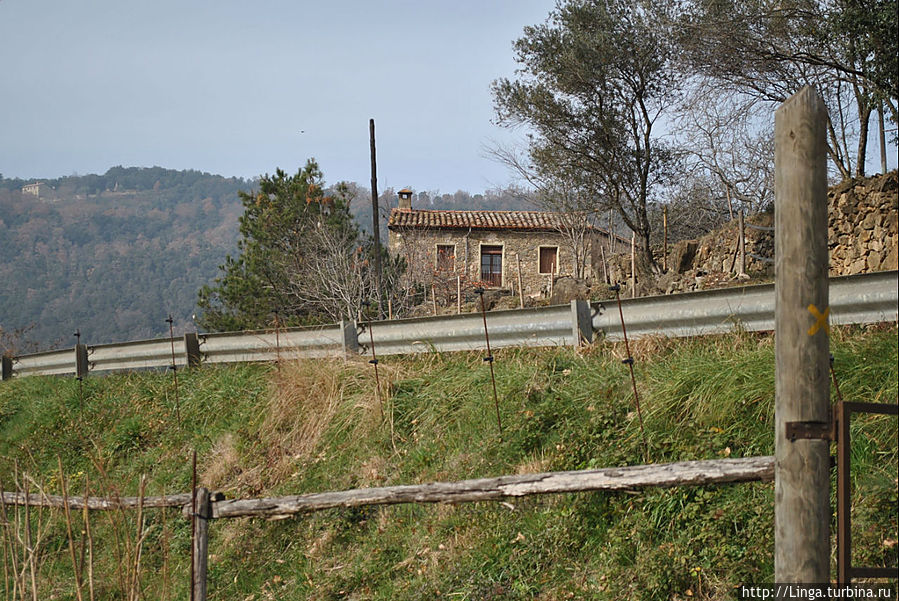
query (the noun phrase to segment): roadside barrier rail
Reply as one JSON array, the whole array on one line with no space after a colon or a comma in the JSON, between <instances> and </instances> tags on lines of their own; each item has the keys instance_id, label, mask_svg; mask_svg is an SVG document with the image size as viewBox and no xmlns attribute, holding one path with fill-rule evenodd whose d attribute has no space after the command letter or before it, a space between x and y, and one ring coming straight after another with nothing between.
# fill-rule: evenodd
<instances>
[{"instance_id":1,"label":"roadside barrier rail","mask_svg":"<svg viewBox=\"0 0 899 601\"><path fill-rule=\"evenodd\" d=\"M175 364L179 366L212 363L271 361L279 359L333 357L368 353L370 337L381 355L474 350L484 350L483 321L479 313L368 322L363 324L344 322L322 326L266 331L190 334L175 340ZM629 335L635 338L648 335L683 337L725 333L739 329L750 331L774 330L774 284L764 284L622 300L622 309ZM493 348L516 346L575 346L599 338L621 340L621 322L613 301L574 301L565 305L488 312L486 319ZM171 338L110 344L92 345L3 358L2 379L32 375L86 375L91 372L170 367L172 360ZM896 322L899 317L899 272L894 271L830 278L830 325ZM86 351L86 360L78 367L79 354ZM371 337L363 330L371 326Z\"/></svg>"}]
</instances>

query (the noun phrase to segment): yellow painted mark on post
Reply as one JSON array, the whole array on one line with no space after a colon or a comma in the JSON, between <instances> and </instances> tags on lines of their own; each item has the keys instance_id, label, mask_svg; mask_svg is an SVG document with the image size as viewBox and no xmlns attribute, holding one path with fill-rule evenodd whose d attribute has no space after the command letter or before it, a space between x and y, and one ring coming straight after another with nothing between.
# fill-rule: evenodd
<instances>
[{"instance_id":1,"label":"yellow painted mark on post","mask_svg":"<svg viewBox=\"0 0 899 601\"><path fill-rule=\"evenodd\" d=\"M812 336L818 332L822 327L827 335L831 334L828 322L828 318L830 310L829 306L821 313L814 304L809 304L808 310L816 320L815 324L808 330L808 335Z\"/></svg>"}]
</instances>

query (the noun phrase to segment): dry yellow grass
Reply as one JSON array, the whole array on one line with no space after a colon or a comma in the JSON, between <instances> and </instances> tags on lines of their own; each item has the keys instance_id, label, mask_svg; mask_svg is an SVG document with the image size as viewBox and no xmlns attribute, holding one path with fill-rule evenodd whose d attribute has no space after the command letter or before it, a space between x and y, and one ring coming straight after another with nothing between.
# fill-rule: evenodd
<instances>
[{"instance_id":1,"label":"dry yellow grass","mask_svg":"<svg viewBox=\"0 0 899 601\"><path fill-rule=\"evenodd\" d=\"M379 427L383 420L389 420L390 396L393 390L393 381L406 375L401 368L386 363L379 366L381 394L377 395L373 368L364 358L349 360L295 360L282 362L279 369L272 372L268 392L259 412L258 440L247 448L238 450L235 436L229 432L215 442L200 481L205 486L237 495L260 494L294 477L302 464L315 458L323 443L323 438L328 430L349 432L352 438L360 439ZM360 478L372 486L384 480L386 460L379 457L373 457L360 468Z\"/></svg>"}]
</instances>

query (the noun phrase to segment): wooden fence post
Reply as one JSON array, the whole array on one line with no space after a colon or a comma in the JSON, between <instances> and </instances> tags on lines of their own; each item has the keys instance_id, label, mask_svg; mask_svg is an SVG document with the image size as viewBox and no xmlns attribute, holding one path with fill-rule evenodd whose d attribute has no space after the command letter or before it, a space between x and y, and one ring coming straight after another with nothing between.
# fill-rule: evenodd
<instances>
[{"instance_id":1,"label":"wooden fence post","mask_svg":"<svg viewBox=\"0 0 899 601\"><path fill-rule=\"evenodd\" d=\"M738 214L739 240L738 239L739 251L739 271L738 276L746 276L746 262L745 239L744 212L742 207L741 207Z\"/></svg>"},{"instance_id":2,"label":"wooden fence post","mask_svg":"<svg viewBox=\"0 0 899 601\"><path fill-rule=\"evenodd\" d=\"M667 272L668 268L667 264L668 234L668 212L667 205L663 207L663 272Z\"/></svg>"},{"instance_id":3,"label":"wooden fence post","mask_svg":"<svg viewBox=\"0 0 899 601\"><path fill-rule=\"evenodd\" d=\"M196 514L194 522L195 526L193 545L194 552L193 556L194 564L192 588L193 593L191 598L195 601L206 601L207 597L208 540L209 519L211 518L211 508L209 491L205 488L198 488L196 499Z\"/></svg>"},{"instance_id":4,"label":"wooden fence post","mask_svg":"<svg viewBox=\"0 0 899 601\"><path fill-rule=\"evenodd\" d=\"M635 256L635 233L636 232L632 233L631 246L631 280L630 284L631 290L631 298L636 298L636 279Z\"/></svg>"},{"instance_id":5,"label":"wooden fence post","mask_svg":"<svg viewBox=\"0 0 899 601\"><path fill-rule=\"evenodd\" d=\"M519 300L520 308L524 309L523 290L521 272L521 266L520 255L516 253L517 267L517 277L519 292Z\"/></svg>"},{"instance_id":6,"label":"wooden fence post","mask_svg":"<svg viewBox=\"0 0 899 601\"><path fill-rule=\"evenodd\" d=\"M776 378L775 391L775 522L774 580L779 583L827 583L830 579L830 467L829 442L823 434L808 438L787 435L788 422L823 431L829 425L829 417L828 236L827 177L825 132L827 113L823 100L813 88L806 86L782 105L775 115L775 331Z\"/></svg>"},{"instance_id":7,"label":"wooden fence post","mask_svg":"<svg viewBox=\"0 0 899 601\"><path fill-rule=\"evenodd\" d=\"M11 356L3 355L2 358L2 370L0 370L0 377L2 377L2 380L7 380L13 378L13 360Z\"/></svg>"}]
</instances>

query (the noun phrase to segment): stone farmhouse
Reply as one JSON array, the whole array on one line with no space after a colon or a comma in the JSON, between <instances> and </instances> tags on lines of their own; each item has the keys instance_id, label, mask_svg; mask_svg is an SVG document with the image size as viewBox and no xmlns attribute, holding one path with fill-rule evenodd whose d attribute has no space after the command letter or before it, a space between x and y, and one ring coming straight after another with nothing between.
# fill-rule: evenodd
<instances>
[{"instance_id":1,"label":"stone farmhouse","mask_svg":"<svg viewBox=\"0 0 899 601\"><path fill-rule=\"evenodd\" d=\"M559 213L534 211L448 210L424 210L411 208L411 190L400 190L399 206L391 211L388 222L390 251L393 255L403 257L413 280L426 284L451 280L454 288L457 275L465 283L474 283L489 288L519 289L519 277L524 295L535 297L547 291L551 278L575 274L573 245ZM583 273L587 276L594 276L594 264L600 261L600 252L609 253L610 236L607 231L591 227L584 232L582 252L586 263ZM630 241L613 234L610 241L620 249L629 248Z\"/></svg>"}]
</instances>

